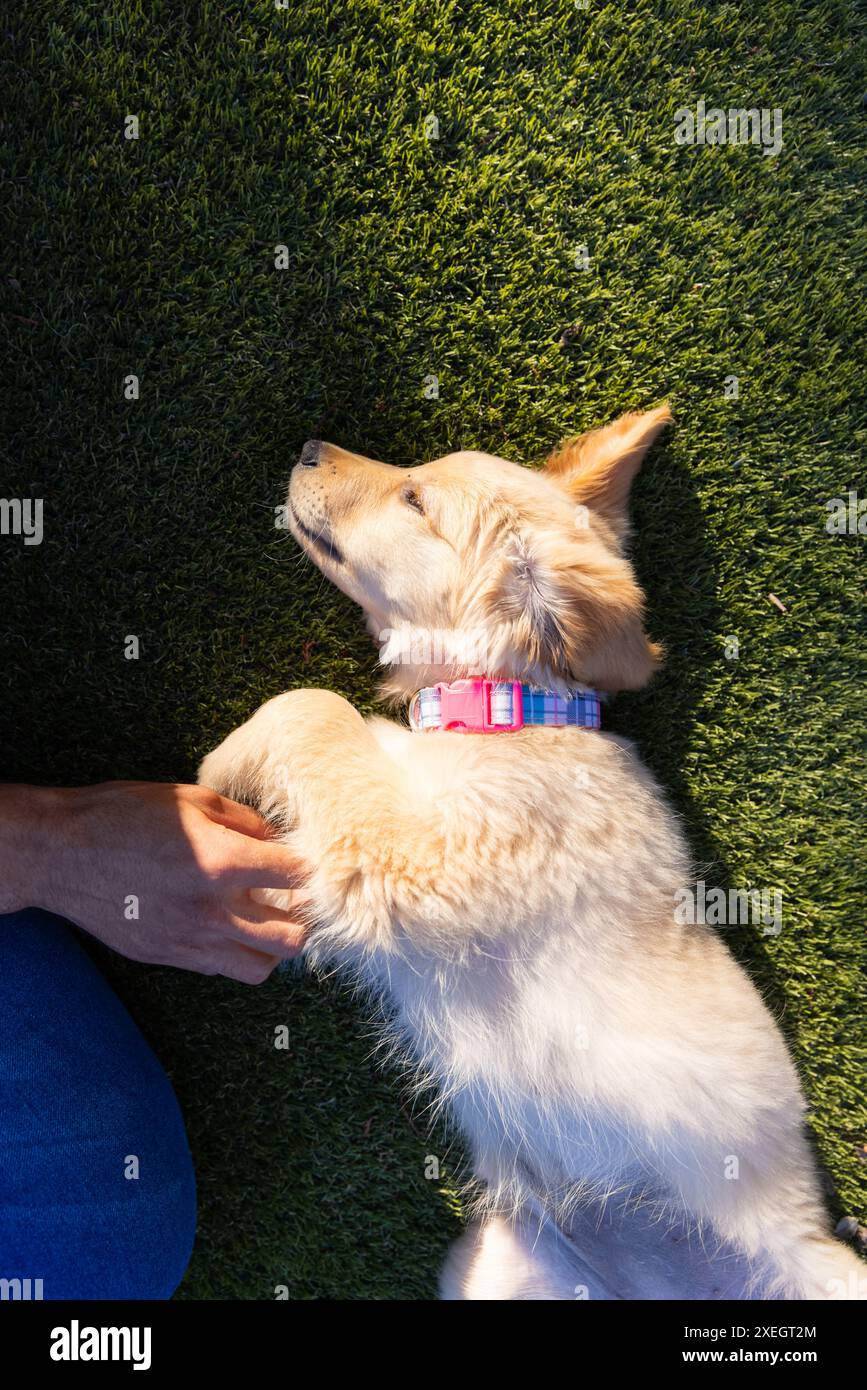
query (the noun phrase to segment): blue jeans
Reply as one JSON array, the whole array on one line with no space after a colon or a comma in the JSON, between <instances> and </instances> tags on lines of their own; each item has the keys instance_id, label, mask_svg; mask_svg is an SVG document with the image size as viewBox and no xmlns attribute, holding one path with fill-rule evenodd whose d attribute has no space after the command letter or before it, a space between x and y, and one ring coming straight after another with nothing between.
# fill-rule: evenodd
<instances>
[{"instance_id":1,"label":"blue jeans","mask_svg":"<svg viewBox=\"0 0 867 1390\"><path fill-rule=\"evenodd\" d=\"M48 1299L167 1299L179 1284L189 1259L195 1232L195 1180L181 1113L167 1075L127 1012L65 923L45 912L30 910L0 917L0 1280L30 1280L30 1296ZM1 1283L0 1297L17 1296Z\"/></svg>"}]
</instances>

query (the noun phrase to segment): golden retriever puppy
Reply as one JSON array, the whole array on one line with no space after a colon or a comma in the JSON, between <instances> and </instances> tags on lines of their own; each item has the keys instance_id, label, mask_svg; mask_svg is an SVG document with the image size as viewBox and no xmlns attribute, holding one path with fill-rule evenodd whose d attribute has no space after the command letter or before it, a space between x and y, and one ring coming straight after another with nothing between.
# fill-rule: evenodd
<instances>
[{"instance_id":1,"label":"golden retriever puppy","mask_svg":"<svg viewBox=\"0 0 867 1390\"><path fill-rule=\"evenodd\" d=\"M626 553L629 487L647 449L671 418L665 406L568 441L539 472L476 452L459 452L415 468L393 467L311 440L292 473L286 510L292 534L325 575L361 605L389 670L387 690L410 705L411 725L363 717L335 693L301 689L272 699L202 762L201 782L256 807L312 867L313 926L306 951L311 963L340 966L385 1000L388 1034L433 1086L466 1140L478 1189L473 1224L448 1259L441 1290L448 1299L701 1298L835 1298L865 1295L864 1271L854 1254L831 1237L803 1125L804 1101L786 1046L755 988L707 924L683 924L674 908L691 881L688 853L678 822L630 743L598 729L599 693L643 687L661 657L643 629L643 597Z\"/></svg>"}]
</instances>

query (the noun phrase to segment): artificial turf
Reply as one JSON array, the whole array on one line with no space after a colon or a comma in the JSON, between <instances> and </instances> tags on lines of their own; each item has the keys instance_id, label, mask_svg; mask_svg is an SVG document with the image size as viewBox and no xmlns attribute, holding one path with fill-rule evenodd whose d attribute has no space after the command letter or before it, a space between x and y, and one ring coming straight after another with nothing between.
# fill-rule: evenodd
<instances>
[{"instance_id":1,"label":"artificial turf","mask_svg":"<svg viewBox=\"0 0 867 1390\"><path fill-rule=\"evenodd\" d=\"M12 378L4 394L3 496L45 498L43 544L0 536L2 774L8 779L71 784L116 777L193 780L198 759L263 700L286 687L321 684L375 709L377 660L354 609L296 554L273 519L300 443L314 435L391 462L417 463L463 445L534 463L562 436L668 398L678 421L637 483L635 556L668 664L649 690L614 704L610 725L633 736L683 814L707 882L783 889L784 927L776 937L747 926L726 933L779 1013L804 1077L819 1154L838 1187L832 1211L867 1212L860 977L863 931L863 536L828 534L826 501L859 486L858 451L863 442L863 253L863 13L844 0L640 4L342 0L246 3L30 0L4 16L7 113L0 135L6 256L1 303ZM363 1010L339 986L278 976L260 989L130 963L96 953L172 1075L186 1115L200 1183L200 1238L179 1297L269 1299L280 1285L293 1297L430 1297L445 1244L460 1227L445 1140L407 1107L399 1079L376 1069ZM676 146L674 111L697 103L782 110L784 147L776 158L753 146ZM140 636L140 660L124 660L125 635ZM291 1048L274 1049L274 1028L286 1023ZM124 399L127 375L140 377L140 399ZM127 115L139 116L139 139L124 138ZM441 1179L426 1177L428 1155L440 1156Z\"/></svg>"}]
</instances>

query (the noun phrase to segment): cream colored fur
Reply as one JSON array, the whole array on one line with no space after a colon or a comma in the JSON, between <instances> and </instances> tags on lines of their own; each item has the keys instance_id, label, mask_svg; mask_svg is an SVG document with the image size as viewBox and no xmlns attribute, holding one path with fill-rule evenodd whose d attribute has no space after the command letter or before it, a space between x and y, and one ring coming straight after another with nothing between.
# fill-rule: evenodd
<instances>
[{"instance_id":1,"label":"cream colored fur","mask_svg":"<svg viewBox=\"0 0 867 1390\"><path fill-rule=\"evenodd\" d=\"M411 732L402 724L362 717L342 697L300 689L270 701L202 762L201 782L259 808L310 865L314 923L306 953L313 965L340 965L385 1000L388 1033L436 1090L463 1133L481 1189L473 1226L451 1254L443 1278L443 1297L482 1299L810 1297L864 1297L864 1268L852 1253L831 1237L803 1127L804 1101L787 1050L759 995L712 929L675 922L675 894L691 881L688 853L677 821L629 742L602 732L544 728L492 736ZM322 444L316 465L295 467L289 491L290 528L323 572L359 603L387 655L415 635L421 658L391 667L388 686L397 698L435 680L475 674L525 679L564 690L582 682L610 690L643 686L661 657L643 633L641 595L625 551L628 487L651 441L671 418L665 408L625 419L562 447L540 473L473 452L407 470L392 468ZM465 657L464 637L483 632L484 670Z\"/></svg>"}]
</instances>

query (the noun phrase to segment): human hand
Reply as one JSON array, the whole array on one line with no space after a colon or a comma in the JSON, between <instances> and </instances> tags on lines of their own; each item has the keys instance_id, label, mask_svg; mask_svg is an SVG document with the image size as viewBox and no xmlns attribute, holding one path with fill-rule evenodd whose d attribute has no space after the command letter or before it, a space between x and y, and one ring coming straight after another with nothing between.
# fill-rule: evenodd
<instances>
[{"instance_id":1,"label":"human hand","mask_svg":"<svg viewBox=\"0 0 867 1390\"><path fill-rule=\"evenodd\" d=\"M250 984L264 982L280 959L297 955L306 936L302 916L262 904L251 897L251 889L299 887L305 872L286 846L268 840L268 825L253 811L201 786L138 782L113 782L75 789L0 788L0 869L6 883L0 910L37 905L65 917L113 949L133 960L222 975Z\"/></svg>"}]
</instances>

